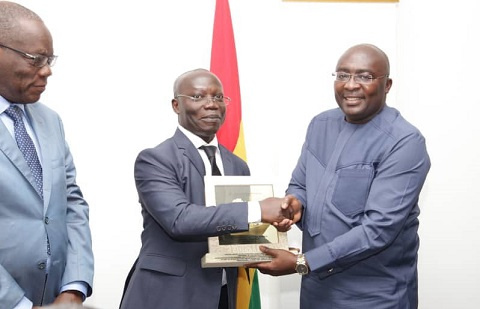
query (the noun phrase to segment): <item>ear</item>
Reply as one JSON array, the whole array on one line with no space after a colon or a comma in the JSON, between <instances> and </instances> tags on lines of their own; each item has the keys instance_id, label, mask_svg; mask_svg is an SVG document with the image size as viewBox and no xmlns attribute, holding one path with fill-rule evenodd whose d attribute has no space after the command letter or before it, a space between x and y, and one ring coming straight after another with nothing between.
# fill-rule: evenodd
<instances>
[{"instance_id":1,"label":"ear","mask_svg":"<svg viewBox=\"0 0 480 309\"><path fill-rule=\"evenodd\" d=\"M178 100L176 99L172 99L171 104L172 102L172 108L175 113L178 114L180 113Z\"/></svg>"},{"instance_id":2,"label":"ear","mask_svg":"<svg viewBox=\"0 0 480 309\"><path fill-rule=\"evenodd\" d=\"M390 78L388 78L386 82L385 93L385 94L389 93L390 90L392 86L393 82L394 81Z\"/></svg>"}]
</instances>

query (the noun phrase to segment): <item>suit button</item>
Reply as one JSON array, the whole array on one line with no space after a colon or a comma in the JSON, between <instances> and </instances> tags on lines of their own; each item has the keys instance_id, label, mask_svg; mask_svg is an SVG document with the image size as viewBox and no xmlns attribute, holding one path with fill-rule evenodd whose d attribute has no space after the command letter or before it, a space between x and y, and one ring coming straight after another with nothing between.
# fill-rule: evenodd
<instances>
[{"instance_id":1,"label":"suit button","mask_svg":"<svg viewBox=\"0 0 480 309\"><path fill-rule=\"evenodd\" d=\"M49 219L50 218L46 217L44 219L45 224L49 225L47 224L49 224Z\"/></svg>"},{"instance_id":2,"label":"suit button","mask_svg":"<svg viewBox=\"0 0 480 309\"><path fill-rule=\"evenodd\" d=\"M46 263L45 262L41 262L37 264L38 269L43 270L45 269L46 265Z\"/></svg>"}]
</instances>

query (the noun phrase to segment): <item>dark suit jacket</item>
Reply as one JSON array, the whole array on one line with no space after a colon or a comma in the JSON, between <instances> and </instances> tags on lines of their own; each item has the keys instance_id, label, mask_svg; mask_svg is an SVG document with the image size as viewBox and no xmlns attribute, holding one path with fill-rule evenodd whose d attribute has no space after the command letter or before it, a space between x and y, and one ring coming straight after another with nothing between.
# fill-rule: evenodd
<instances>
[{"instance_id":1,"label":"dark suit jacket","mask_svg":"<svg viewBox=\"0 0 480 309\"><path fill-rule=\"evenodd\" d=\"M234 231L248 231L248 222L247 203L226 204L215 207L205 207L204 181L205 169L204 164L196 148L178 128L173 137L154 148L143 150L139 155L135 164L135 179L141 205L144 222L144 229L142 235L142 246L137 263L121 305L121 309L159 309L163 308L174 309L200 308L205 309L217 309L222 283L222 268L201 268L201 259L208 251L207 237ZM220 145L220 149L225 175L249 175L249 169L245 162ZM230 308L235 308L237 268L227 268Z\"/></svg>"},{"instance_id":2,"label":"dark suit jacket","mask_svg":"<svg viewBox=\"0 0 480 309\"><path fill-rule=\"evenodd\" d=\"M0 308L11 308L25 296L36 305L51 303L58 294L62 286L73 281L83 281L89 285L89 295L93 281L93 259L90 230L88 222L89 208L75 182L76 172L72 157L65 140L62 122L56 113L41 103L25 105L25 110L36 134L42 155L43 179L43 201L36 191L32 174L14 139L0 119ZM47 281L45 273L47 257L47 236L51 247L50 267Z\"/></svg>"}]
</instances>

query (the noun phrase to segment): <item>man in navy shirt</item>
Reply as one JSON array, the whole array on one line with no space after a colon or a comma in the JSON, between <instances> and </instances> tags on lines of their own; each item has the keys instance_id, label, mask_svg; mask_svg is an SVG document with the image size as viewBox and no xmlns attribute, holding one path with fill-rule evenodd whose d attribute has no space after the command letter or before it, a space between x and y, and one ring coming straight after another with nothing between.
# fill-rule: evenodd
<instances>
[{"instance_id":1,"label":"man in navy shirt","mask_svg":"<svg viewBox=\"0 0 480 309\"><path fill-rule=\"evenodd\" d=\"M334 92L339 108L327 111L314 117L309 126L301 154L287 190L291 200L303 204L302 220L298 225L303 232L303 254L295 255L286 251L263 248L264 252L274 257L272 262L253 265L263 273L274 275L283 275L297 272L303 275L301 289L301 308L366 308L370 309L393 308L405 309L418 307L417 270L419 195L430 167L430 162L423 135L402 117L397 110L386 105L386 97L392 85L388 56L374 45L362 44L351 47L339 58L334 75Z\"/></svg>"}]
</instances>

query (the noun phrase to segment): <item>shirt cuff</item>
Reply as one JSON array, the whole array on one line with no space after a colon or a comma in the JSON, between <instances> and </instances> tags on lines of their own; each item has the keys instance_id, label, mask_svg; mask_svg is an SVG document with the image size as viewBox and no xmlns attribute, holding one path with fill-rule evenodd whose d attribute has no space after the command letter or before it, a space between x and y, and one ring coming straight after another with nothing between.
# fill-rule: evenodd
<instances>
[{"instance_id":1,"label":"shirt cuff","mask_svg":"<svg viewBox=\"0 0 480 309\"><path fill-rule=\"evenodd\" d=\"M60 293L63 292L70 290L73 290L81 292L83 295L83 301L85 301L88 289L87 285L85 282L81 281L75 281L65 285L61 288Z\"/></svg>"},{"instance_id":2,"label":"shirt cuff","mask_svg":"<svg viewBox=\"0 0 480 309\"><path fill-rule=\"evenodd\" d=\"M260 202L256 201L251 201L253 202L248 202L248 222L250 223L254 223L261 222L261 213Z\"/></svg>"}]
</instances>

